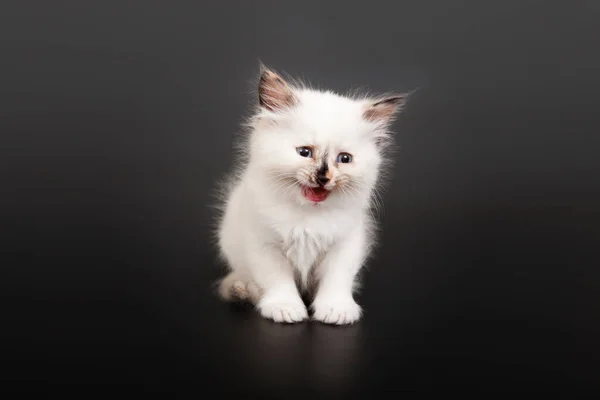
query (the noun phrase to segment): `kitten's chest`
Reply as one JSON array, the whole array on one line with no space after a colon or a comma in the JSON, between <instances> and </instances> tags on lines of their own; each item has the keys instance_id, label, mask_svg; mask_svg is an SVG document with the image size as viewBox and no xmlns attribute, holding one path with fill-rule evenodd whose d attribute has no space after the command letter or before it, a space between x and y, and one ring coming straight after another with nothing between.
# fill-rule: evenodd
<instances>
[{"instance_id":1,"label":"kitten's chest","mask_svg":"<svg viewBox=\"0 0 600 400\"><path fill-rule=\"evenodd\" d=\"M318 232L306 227L299 226L289 229L286 235L282 237L282 250L290 262L299 270L306 270L311 268L327 251L333 242L333 236Z\"/></svg>"},{"instance_id":2,"label":"kitten's chest","mask_svg":"<svg viewBox=\"0 0 600 400\"><path fill-rule=\"evenodd\" d=\"M282 250L293 266L300 270L308 270L324 256L331 247L340 237L342 230L339 223L326 219L316 220L304 219L278 225L278 229L281 241Z\"/></svg>"}]
</instances>

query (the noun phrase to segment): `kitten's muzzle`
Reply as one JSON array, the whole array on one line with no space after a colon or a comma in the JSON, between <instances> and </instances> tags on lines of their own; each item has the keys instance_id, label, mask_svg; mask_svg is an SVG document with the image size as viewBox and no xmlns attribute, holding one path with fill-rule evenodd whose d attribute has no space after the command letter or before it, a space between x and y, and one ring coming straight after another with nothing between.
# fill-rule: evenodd
<instances>
[{"instance_id":1,"label":"kitten's muzzle","mask_svg":"<svg viewBox=\"0 0 600 400\"><path fill-rule=\"evenodd\" d=\"M319 173L317 176L317 180L319 184L323 186L327 184L330 180L331 179L324 174Z\"/></svg>"},{"instance_id":2,"label":"kitten's muzzle","mask_svg":"<svg viewBox=\"0 0 600 400\"><path fill-rule=\"evenodd\" d=\"M328 165L326 161L324 161L320 167L316 172L316 179L318 183L322 186L325 186L330 180L329 175L329 170Z\"/></svg>"}]
</instances>

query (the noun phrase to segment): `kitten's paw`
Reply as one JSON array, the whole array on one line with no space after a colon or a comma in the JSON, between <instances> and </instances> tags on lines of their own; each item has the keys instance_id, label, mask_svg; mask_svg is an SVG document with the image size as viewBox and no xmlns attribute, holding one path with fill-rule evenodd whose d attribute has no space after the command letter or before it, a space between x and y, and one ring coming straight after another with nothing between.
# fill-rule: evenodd
<instances>
[{"instance_id":1,"label":"kitten's paw","mask_svg":"<svg viewBox=\"0 0 600 400\"><path fill-rule=\"evenodd\" d=\"M293 323L300 322L308 318L308 312L301 300L296 301L292 300L282 299L280 300L268 301L261 301L257 307L262 316L275 322L282 323Z\"/></svg>"},{"instance_id":2,"label":"kitten's paw","mask_svg":"<svg viewBox=\"0 0 600 400\"><path fill-rule=\"evenodd\" d=\"M343 300L334 299L332 300L324 300L316 300L312 307L314 311L312 318L315 320L328 324L342 325L351 324L358 321L362 314L361 308L353 299Z\"/></svg>"}]
</instances>

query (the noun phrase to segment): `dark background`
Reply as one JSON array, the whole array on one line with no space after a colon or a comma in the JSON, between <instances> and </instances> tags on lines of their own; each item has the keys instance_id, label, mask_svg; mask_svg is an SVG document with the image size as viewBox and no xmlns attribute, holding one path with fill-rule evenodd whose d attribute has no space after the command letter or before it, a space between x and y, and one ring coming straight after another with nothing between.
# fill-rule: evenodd
<instances>
[{"instance_id":1,"label":"dark background","mask_svg":"<svg viewBox=\"0 0 600 400\"><path fill-rule=\"evenodd\" d=\"M0 152L2 251L2 379L20 389L32 389L43 383L126 383L150 390L185 391L235 393L251 398L363 394L403 390L578 391L600 389L599 157L600 9L599 1L321 1L102 1L3 1L0 10ZM334 328L311 323L284 327L261 319L251 310L218 302L209 285L221 272L210 237L212 189L231 166L233 137L256 96L251 83L256 77L259 59L276 69L338 91L367 85L373 91L406 91L419 88L395 127L399 149L390 190L386 193L381 245L370 265L359 300L367 314L356 327Z\"/></svg>"}]
</instances>

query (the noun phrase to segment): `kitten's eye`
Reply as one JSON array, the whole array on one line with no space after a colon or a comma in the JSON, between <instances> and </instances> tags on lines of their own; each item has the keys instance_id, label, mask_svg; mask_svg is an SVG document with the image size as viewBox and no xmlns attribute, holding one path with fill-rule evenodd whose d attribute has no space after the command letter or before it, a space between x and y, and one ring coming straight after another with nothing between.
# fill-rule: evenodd
<instances>
[{"instance_id":1,"label":"kitten's eye","mask_svg":"<svg viewBox=\"0 0 600 400\"><path fill-rule=\"evenodd\" d=\"M311 149L308 147L300 147L296 148L296 150L299 155L303 157L311 157L312 155L312 149Z\"/></svg>"},{"instance_id":2,"label":"kitten's eye","mask_svg":"<svg viewBox=\"0 0 600 400\"><path fill-rule=\"evenodd\" d=\"M342 163L350 163L352 160L352 155L351 155L347 153L340 153L337 158L337 162Z\"/></svg>"}]
</instances>

